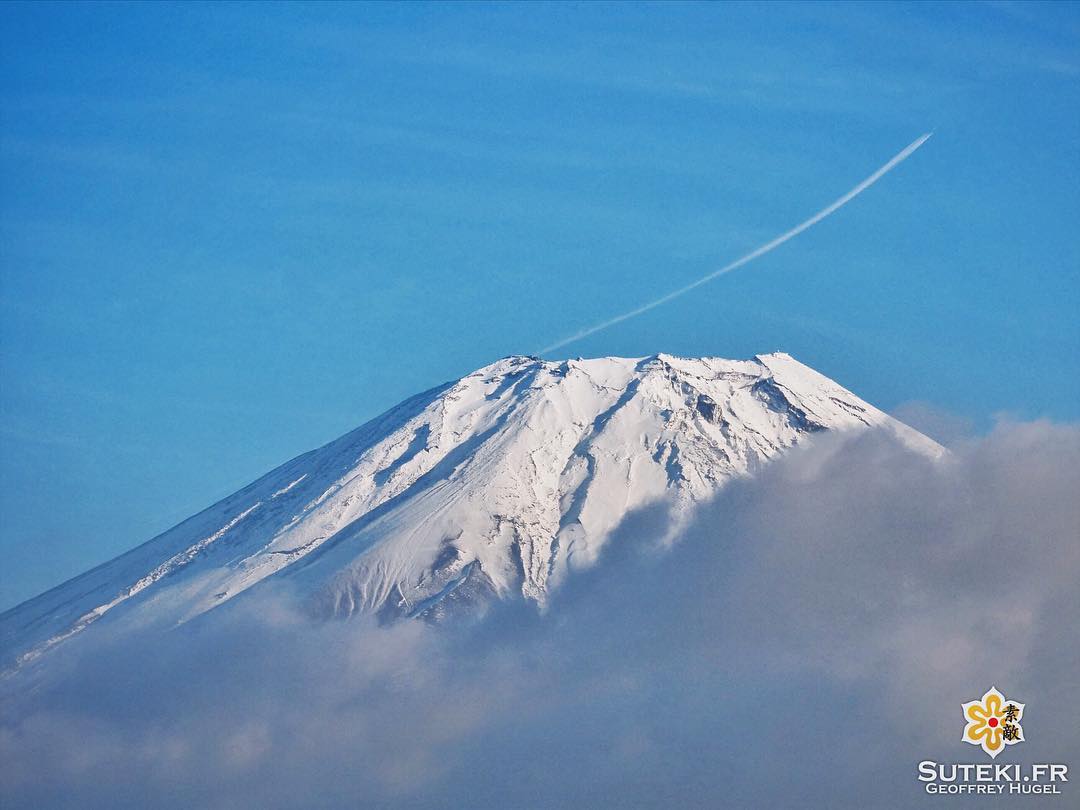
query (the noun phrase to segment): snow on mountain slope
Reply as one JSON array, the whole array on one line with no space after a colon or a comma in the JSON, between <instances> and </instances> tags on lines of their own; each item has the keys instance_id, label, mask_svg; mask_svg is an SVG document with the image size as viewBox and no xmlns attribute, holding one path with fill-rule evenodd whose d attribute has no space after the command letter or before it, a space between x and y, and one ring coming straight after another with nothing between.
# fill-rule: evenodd
<instances>
[{"instance_id":1,"label":"snow on mountain slope","mask_svg":"<svg viewBox=\"0 0 1080 810\"><path fill-rule=\"evenodd\" d=\"M663 354L643 359L609 358L555 362L520 356L505 358L459 380L413 397L345 436L297 458L145 544L1 615L2 666L24 663L100 621L180 623L221 606L270 576L289 577L309 599L313 609L329 616L378 611L390 616L437 616L459 603L520 594L541 604L567 573L592 563L627 512L663 501L671 505L674 529L690 507L736 476L745 476L815 431L876 426L890 430L919 452L939 456L943 449L784 353L743 361L679 358Z\"/></svg>"}]
</instances>

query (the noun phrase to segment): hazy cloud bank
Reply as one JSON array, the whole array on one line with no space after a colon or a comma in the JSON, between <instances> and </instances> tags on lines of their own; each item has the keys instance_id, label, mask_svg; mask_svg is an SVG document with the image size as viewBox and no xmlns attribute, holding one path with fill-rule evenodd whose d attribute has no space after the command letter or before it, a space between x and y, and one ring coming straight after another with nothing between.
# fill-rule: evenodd
<instances>
[{"instance_id":1,"label":"hazy cloud bank","mask_svg":"<svg viewBox=\"0 0 1080 810\"><path fill-rule=\"evenodd\" d=\"M312 626L282 593L260 595L229 615L155 639L115 638L102 648L58 650L46 681L6 683L0 719L0 795L8 807L524 807L910 806L926 799L914 777L917 760L982 761L976 748L960 744L960 705L994 685L1027 704L1024 742L1008 760L1070 762L1080 774L1080 709L1074 698L1080 650L1080 428L1042 423L1002 424L988 437L960 442L950 460L936 466L877 436L825 440L770 467L757 480L729 486L669 552L654 548L663 510L632 516L601 566L572 580L543 617L521 605L504 606L473 627L377 626L356 622Z\"/></svg>"}]
</instances>

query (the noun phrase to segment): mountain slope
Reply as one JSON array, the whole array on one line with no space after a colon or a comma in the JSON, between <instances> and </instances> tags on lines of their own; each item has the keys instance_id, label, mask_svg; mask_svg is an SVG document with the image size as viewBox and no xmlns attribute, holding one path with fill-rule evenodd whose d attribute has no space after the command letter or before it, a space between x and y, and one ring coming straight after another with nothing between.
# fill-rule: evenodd
<instances>
[{"instance_id":1,"label":"mountain slope","mask_svg":"<svg viewBox=\"0 0 1080 810\"><path fill-rule=\"evenodd\" d=\"M674 529L690 507L733 478L746 475L809 435L825 429L887 428L920 452L937 455L941 448L791 357L778 353L743 361L678 358L662 354L642 359L609 358L555 362L520 356L505 358L459 380L413 397L345 436L297 458L149 542L0 616L3 664L24 663L100 621L183 622L221 606L268 577L289 577L314 609L329 616L378 611L388 615L437 616L460 603L519 594L541 604L569 571L591 564L627 512L661 502L670 506Z\"/></svg>"}]
</instances>

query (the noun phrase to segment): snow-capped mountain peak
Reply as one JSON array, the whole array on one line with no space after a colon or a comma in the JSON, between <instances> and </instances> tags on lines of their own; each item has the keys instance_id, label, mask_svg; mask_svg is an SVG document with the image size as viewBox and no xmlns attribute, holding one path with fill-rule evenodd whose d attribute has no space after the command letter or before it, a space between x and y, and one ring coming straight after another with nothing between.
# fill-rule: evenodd
<instances>
[{"instance_id":1,"label":"snow-capped mountain peak","mask_svg":"<svg viewBox=\"0 0 1080 810\"><path fill-rule=\"evenodd\" d=\"M943 449L784 353L743 360L673 357L575 359L558 362L523 356L505 357L462 378L410 398L361 427L278 468L243 489L143 545L0 616L0 634L7 663L26 662L97 623L134 617L174 624L217 609L271 577L288 577L309 597L312 609L331 616L380 611L387 615L438 616L459 604L518 595L542 604L572 570L594 564L626 513L662 502L670 505L673 525L726 482L749 474L816 431L879 427L891 431L919 452L939 456Z\"/></svg>"}]
</instances>

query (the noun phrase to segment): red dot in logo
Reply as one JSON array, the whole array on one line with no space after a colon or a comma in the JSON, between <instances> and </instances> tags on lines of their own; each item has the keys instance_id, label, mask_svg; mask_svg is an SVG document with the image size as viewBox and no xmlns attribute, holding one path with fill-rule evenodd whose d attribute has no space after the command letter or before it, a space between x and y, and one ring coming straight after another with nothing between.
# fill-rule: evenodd
<instances>
[{"instance_id":1,"label":"red dot in logo","mask_svg":"<svg viewBox=\"0 0 1080 810\"><path fill-rule=\"evenodd\" d=\"M991 717L988 721L988 725L992 728L996 727L997 726L999 721L996 717Z\"/></svg>"}]
</instances>

